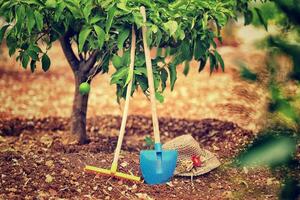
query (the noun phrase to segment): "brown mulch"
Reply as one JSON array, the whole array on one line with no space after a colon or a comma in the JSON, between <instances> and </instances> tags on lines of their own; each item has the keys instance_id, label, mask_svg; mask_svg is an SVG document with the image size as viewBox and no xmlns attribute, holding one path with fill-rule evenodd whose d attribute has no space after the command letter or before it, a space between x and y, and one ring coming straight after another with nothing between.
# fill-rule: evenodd
<instances>
[{"instance_id":1,"label":"brown mulch","mask_svg":"<svg viewBox=\"0 0 300 200\"><path fill-rule=\"evenodd\" d=\"M214 119L195 120L160 118L162 137L163 143L171 138L187 133L192 134L200 143L203 147L217 154L222 163L219 168L205 175L192 178L174 177L168 184L152 186L142 183L138 183L87 173L83 171L84 164L89 164L108 169L112 160L114 148L117 140L117 131L121 121L120 117L110 116L102 116L88 120L88 132L91 142L86 145L64 145L62 141L68 129L68 118L62 118L24 119L20 118L0 121L0 131L1 135L0 142L0 199L56 199L60 198L69 199L275 199L280 185L279 180L266 169L257 170L233 168L229 164L230 160L253 138L253 133L245 130L235 124ZM122 157L119 163L119 171L140 175L138 155L140 149L146 149L144 138L151 133L151 118L142 116L131 116L128 121L126 135L123 147ZM17 134L11 134L10 130L19 130Z\"/></svg>"}]
</instances>

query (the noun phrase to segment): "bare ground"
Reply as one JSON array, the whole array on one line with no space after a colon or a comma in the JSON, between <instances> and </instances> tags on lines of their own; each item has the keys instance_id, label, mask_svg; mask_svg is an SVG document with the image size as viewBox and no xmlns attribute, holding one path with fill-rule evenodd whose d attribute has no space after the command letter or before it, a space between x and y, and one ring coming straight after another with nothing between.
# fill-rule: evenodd
<instances>
[{"instance_id":1,"label":"bare ground","mask_svg":"<svg viewBox=\"0 0 300 200\"><path fill-rule=\"evenodd\" d=\"M40 69L32 75L28 70L23 70L20 65L2 55L0 63L0 136L0 199L138 199L265 199L276 199L280 184L280 177L276 177L267 170L236 169L228 165L234 156L250 142L259 128L264 125L266 109L266 91L264 87L256 83L249 83L240 79L237 60L242 60L247 63L253 68L260 68L264 62L264 54L246 45L241 45L236 48L230 47L223 47L219 49L224 58L226 65L226 73L217 72L210 76L208 71L197 73L197 62L193 64L188 78L179 73L174 92L166 91L165 96L165 102L158 107L163 142L179 135L188 133L193 135L199 142L201 146L217 154L222 163L221 167L205 175L192 179L175 177L167 185L151 186L141 183L133 183L87 173L83 171L84 164L89 164L108 168L111 162L120 124L122 109L115 101L115 88L109 84L109 78L112 71L107 75L98 76L93 82L88 111L88 133L91 139L91 143L82 146L76 145L64 145L64 136L68 131L68 119L73 98L74 82L71 72L57 43L51 51L52 67L49 72L43 73ZM145 149L144 138L151 133L150 108L149 102L142 93L137 92L131 102L130 113L123 149L120 170L127 173L140 174L138 164L138 153L140 149Z\"/></svg>"},{"instance_id":2,"label":"bare ground","mask_svg":"<svg viewBox=\"0 0 300 200\"><path fill-rule=\"evenodd\" d=\"M93 165L104 168L109 168L113 156L113 152L117 139L116 133L120 125L121 117L103 116L89 120L88 130L92 142L87 145L62 145L68 122L66 118L55 118L33 119L29 120L19 119L1 120L0 125L0 131L5 134L18 133L18 135L2 137L0 145L0 169L1 175L0 198L7 199L55 199L59 198L72 199L217 199L275 199L280 185L280 177L275 177L266 169L255 170L235 168L229 165L231 160L253 137L252 133L241 128L235 124L212 119L200 120L192 120L165 118L160 119L163 142L182 134L189 133L193 135L203 147L217 154L223 165L205 175L191 178L174 177L169 183L163 185L151 186L141 183L135 183L97 175L84 172L83 169L86 164ZM140 175L138 158L139 150L147 148L143 140L151 131L151 118L140 116L131 116L128 123L125 141L119 167L119 171Z\"/></svg>"}]
</instances>

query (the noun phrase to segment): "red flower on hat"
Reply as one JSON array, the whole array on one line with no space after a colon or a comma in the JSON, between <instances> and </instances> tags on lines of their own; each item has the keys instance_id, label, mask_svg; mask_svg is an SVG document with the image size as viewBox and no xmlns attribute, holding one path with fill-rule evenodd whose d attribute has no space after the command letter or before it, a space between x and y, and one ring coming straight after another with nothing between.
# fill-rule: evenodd
<instances>
[{"instance_id":1,"label":"red flower on hat","mask_svg":"<svg viewBox=\"0 0 300 200\"><path fill-rule=\"evenodd\" d=\"M202 163L200 157L198 156L193 155L191 158L192 162L193 162L193 166L196 167L201 167Z\"/></svg>"}]
</instances>

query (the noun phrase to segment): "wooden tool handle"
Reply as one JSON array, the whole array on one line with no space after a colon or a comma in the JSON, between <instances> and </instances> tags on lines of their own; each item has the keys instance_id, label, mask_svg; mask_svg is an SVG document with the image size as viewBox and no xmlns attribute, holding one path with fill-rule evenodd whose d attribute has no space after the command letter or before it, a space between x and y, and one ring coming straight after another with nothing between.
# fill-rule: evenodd
<instances>
[{"instance_id":1,"label":"wooden tool handle","mask_svg":"<svg viewBox=\"0 0 300 200\"><path fill-rule=\"evenodd\" d=\"M129 105L130 95L131 97L132 83L133 75L135 59L136 41L136 36L134 28L134 26L132 26L132 33L131 46L130 63L128 75L130 76L130 82L129 82L127 87L125 104L122 119L121 126L118 139L117 145L115 151L114 158L111 169L112 172L116 172L118 162L121 149L125 132L125 129L127 120Z\"/></svg>"},{"instance_id":2,"label":"wooden tool handle","mask_svg":"<svg viewBox=\"0 0 300 200\"><path fill-rule=\"evenodd\" d=\"M146 65L147 68L148 82L150 92L150 96L152 115L153 127L155 143L160 143L160 139L159 126L157 114L156 103L153 74L150 51L147 42L146 34L147 32L147 28L145 24L147 20L146 18L146 14L145 7L143 6L139 8L143 18L144 25L142 27L143 42L145 55Z\"/></svg>"}]
</instances>

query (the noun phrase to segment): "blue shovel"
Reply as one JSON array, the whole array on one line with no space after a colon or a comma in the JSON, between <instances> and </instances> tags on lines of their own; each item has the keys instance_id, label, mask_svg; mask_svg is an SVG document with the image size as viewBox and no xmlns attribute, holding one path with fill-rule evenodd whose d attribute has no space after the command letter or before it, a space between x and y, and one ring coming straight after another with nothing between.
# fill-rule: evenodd
<instances>
[{"instance_id":1,"label":"blue shovel","mask_svg":"<svg viewBox=\"0 0 300 200\"><path fill-rule=\"evenodd\" d=\"M151 184L160 184L168 182L173 175L176 166L178 154L176 150L162 150L162 145L160 141L159 125L157 115L156 108L156 104L152 66L149 47L148 46L146 36L147 31L147 27L144 25L142 29L145 56L147 71L151 105L152 115L153 127L155 142L155 150L142 150L140 153L140 166L142 174L146 183ZM146 23L146 15L145 8L142 6L140 10L144 20L144 24Z\"/></svg>"}]
</instances>

